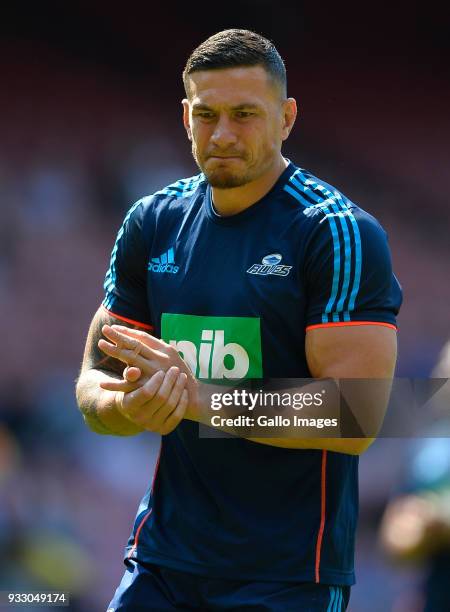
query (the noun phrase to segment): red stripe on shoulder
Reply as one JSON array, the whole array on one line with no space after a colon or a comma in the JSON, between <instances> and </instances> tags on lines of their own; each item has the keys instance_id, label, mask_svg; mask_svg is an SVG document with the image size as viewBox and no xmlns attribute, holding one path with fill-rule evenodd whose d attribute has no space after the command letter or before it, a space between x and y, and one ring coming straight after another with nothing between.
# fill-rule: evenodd
<instances>
[{"instance_id":1,"label":"red stripe on shoulder","mask_svg":"<svg viewBox=\"0 0 450 612\"><path fill-rule=\"evenodd\" d=\"M114 317L118 319L138 326L144 329L153 330L153 326L122 316L115 313L109 310L102 304L102 308L109 314Z\"/></svg>"},{"instance_id":2,"label":"red stripe on shoulder","mask_svg":"<svg viewBox=\"0 0 450 612\"><path fill-rule=\"evenodd\" d=\"M306 327L306 331L313 329L323 328L330 327L355 326L372 325L388 327L397 331L397 327L392 324L384 322L364 321L349 321L347 322L335 322L325 323L310 325Z\"/></svg>"}]
</instances>

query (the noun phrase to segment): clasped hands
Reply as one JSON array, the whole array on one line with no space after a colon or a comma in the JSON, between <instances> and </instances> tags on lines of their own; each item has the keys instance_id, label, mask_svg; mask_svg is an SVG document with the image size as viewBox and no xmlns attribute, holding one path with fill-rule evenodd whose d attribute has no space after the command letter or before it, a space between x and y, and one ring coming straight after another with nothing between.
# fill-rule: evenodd
<instances>
[{"instance_id":1,"label":"clasped hands","mask_svg":"<svg viewBox=\"0 0 450 612\"><path fill-rule=\"evenodd\" d=\"M107 340L101 338L98 343L99 349L108 356L119 360L126 364L122 380L113 379L100 382L101 388L116 392L115 405L119 412L141 428L165 435L173 431L183 418L190 418L194 420L198 399L198 383L190 369L180 356L175 348L161 340L145 332L118 325L104 325L102 331Z\"/></svg>"}]
</instances>

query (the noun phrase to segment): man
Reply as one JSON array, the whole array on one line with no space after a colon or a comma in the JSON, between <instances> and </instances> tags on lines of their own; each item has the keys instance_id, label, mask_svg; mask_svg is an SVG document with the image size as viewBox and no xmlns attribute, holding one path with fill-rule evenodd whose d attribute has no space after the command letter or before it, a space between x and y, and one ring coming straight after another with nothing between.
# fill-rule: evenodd
<instances>
[{"instance_id":1,"label":"man","mask_svg":"<svg viewBox=\"0 0 450 612\"><path fill-rule=\"evenodd\" d=\"M178 182L132 206L117 237L105 283L106 297L91 324L77 390L78 402L89 426L100 434L131 435L146 429L163 434L159 463L151 485L141 503L127 550L125 575L111 603L110 610L345 610L354 579L353 555L357 505L357 457L371 443L366 439L244 438L200 439L197 422L207 423L207 405L203 398L207 380L275 378L392 378L396 359L396 316L402 295L392 271L385 233L376 221L335 189L282 157L281 145L288 137L296 117L296 101L286 96L286 72L276 48L267 39L247 30L226 30L211 37L193 51L182 74L187 97L183 101L184 123L201 175Z\"/></svg>"}]
</instances>

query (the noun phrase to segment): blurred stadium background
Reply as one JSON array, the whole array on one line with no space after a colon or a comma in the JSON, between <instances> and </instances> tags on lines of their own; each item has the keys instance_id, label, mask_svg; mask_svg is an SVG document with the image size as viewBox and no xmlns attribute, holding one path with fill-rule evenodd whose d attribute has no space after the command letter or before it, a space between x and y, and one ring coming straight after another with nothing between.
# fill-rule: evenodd
<instances>
[{"instance_id":1,"label":"blurred stadium background","mask_svg":"<svg viewBox=\"0 0 450 612\"><path fill-rule=\"evenodd\" d=\"M450 138L448 60L449 42L444 17L421 3L318 3L255 1L205 4L171 3L165 8L130 0L124 5L95 0L88 2L11 3L0 10L0 205L0 300L2 316L2 355L0 373L0 589L64 589L72 593L71 611L104 610L122 574L121 554L140 498L152 474L159 439L149 434L126 440L97 436L86 430L76 408L73 390L88 324L102 297L102 284L115 234L128 207L138 198L178 178L197 173L181 123L182 69L189 52L208 35L227 27L249 27L272 39L287 63L289 93L299 101L300 118L284 152L290 158L336 186L380 220L389 234L395 270L404 288L404 304L399 320L400 336L399 376L428 377L449 334L448 313L450 286L448 279L450 206L447 193ZM350 612L410 611L422 569L394 568L380 552L376 533L385 504L400 482L409 441L380 439L361 459L361 512L358 535L357 566L358 583L352 593Z\"/></svg>"}]
</instances>

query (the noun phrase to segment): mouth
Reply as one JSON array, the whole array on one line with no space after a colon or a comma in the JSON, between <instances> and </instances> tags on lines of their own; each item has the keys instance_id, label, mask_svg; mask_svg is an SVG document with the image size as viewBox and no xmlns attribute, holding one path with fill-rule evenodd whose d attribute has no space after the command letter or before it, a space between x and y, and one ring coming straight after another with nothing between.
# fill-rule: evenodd
<instances>
[{"instance_id":1,"label":"mouth","mask_svg":"<svg viewBox=\"0 0 450 612\"><path fill-rule=\"evenodd\" d=\"M240 156L235 155L231 156L223 156L212 155L208 156L208 159L225 160L242 159L242 157Z\"/></svg>"}]
</instances>

